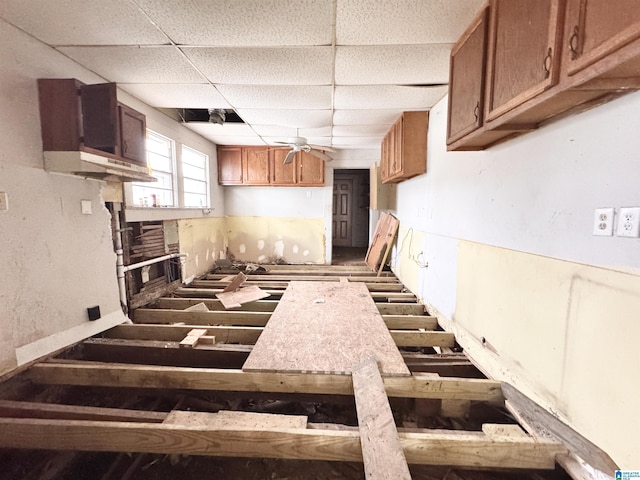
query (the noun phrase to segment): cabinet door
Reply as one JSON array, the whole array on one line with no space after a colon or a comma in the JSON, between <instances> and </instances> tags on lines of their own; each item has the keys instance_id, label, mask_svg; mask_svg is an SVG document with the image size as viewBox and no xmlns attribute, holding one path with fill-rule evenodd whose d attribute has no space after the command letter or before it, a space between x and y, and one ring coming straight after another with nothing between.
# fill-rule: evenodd
<instances>
[{"instance_id":1,"label":"cabinet door","mask_svg":"<svg viewBox=\"0 0 640 480\"><path fill-rule=\"evenodd\" d=\"M389 140L390 132L387 132L382 142L381 147L381 152L380 171L381 181L384 182L389 178L389 171L390 157L389 146L390 142Z\"/></svg>"},{"instance_id":2,"label":"cabinet door","mask_svg":"<svg viewBox=\"0 0 640 480\"><path fill-rule=\"evenodd\" d=\"M249 185L268 185L270 182L270 165L269 152L266 146L264 147L242 147L242 151L243 183Z\"/></svg>"},{"instance_id":3,"label":"cabinet door","mask_svg":"<svg viewBox=\"0 0 640 480\"><path fill-rule=\"evenodd\" d=\"M447 143L452 143L480 127L483 122L486 48L488 8L484 8L451 51L448 106L449 110L448 120Z\"/></svg>"},{"instance_id":4,"label":"cabinet door","mask_svg":"<svg viewBox=\"0 0 640 480\"><path fill-rule=\"evenodd\" d=\"M295 185L297 180L296 174L296 170L298 162L298 158L297 154L293 162L285 165L283 162L289 151L288 148L277 149L270 151L271 171L271 185Z\"/></svg>"},{"instance_id":5,"label":"cabinet door","mask_svg":"<svg viewBox=\"0 0 640 480\"><path fill-rule=\"evenodd\" d=\"M403 149L403 117L401 117L395 124L393 128L392 143L392 159L390 175L394 177L402 174L404 166L404 162L403 158L404 154Z\"/></svg>"},{"instance_id":6,"label":"cabinet door","mask_svg":"<svg viewBox=\"0 0 640 480\"><path fill-rule=\"evenodd\" d=\"M118 153L116 149L118 133L118 127L117 92L115 83L105 83L107 84L84 85L80 87L83 131L83 145L114 154Z\"/></svg>"},{"instance_id":7,"label":"cabinet door","mask_svg":"<svg viewBox=\"0 0 640 480\"><path fill-rule=\"evenodd\" d=\"M494 119L517 106L536 96L557 83L560 59L558 54L561 31L560 17L563 12L561 0L492 0L490 4L491 16L489 46L488 79L486 105L488 120Z\"/></svg>"},{"instance_id":8,"label":"cabinet door","mask_svg":"<svg viewBox=\"0 0 640 480\"><path fill-rule=\"evenodd\" d=\"M143 114L124 105L120 104L118 106L120 130L119 128L120 137L119 142L120 156L142 166L147 166L146 149L146 118Z\"/></svg>"},{"instance_id":9,"label":"cabinet door","mask_svg":"<svg viewBox=\"0 0 640 480\"><path fill-rule=\"evenodd\" d=\"M298 162L298 182L300 185L315 186L324 186L324 161L309 153L303 152L299 152L297 156Z\"/></svg>"},{"instance_id":10,"label":"cabinet door","mask_svg":"<svg viewBox=\"0 0 640 480\"><path fill-rule=\"evenodd\" d=\"M568 54L565 60L566 70L569 75L575 74L591 66L617 50L640 38L640 6L636 0L568 0L565 30L565 44Z\"/></svg>"},{"instance_id":11,"label":"cabinet door","mask_svg":"<svg viewBox=\"0 0 640 480\"><path fill-rule=\"evenodd\" d=\"M242 174L242 162L241 147L218 147L217 151L218 171L218 183L222 185L227 185L242 184L243 179Z\"/></svg>"}]
</instances>

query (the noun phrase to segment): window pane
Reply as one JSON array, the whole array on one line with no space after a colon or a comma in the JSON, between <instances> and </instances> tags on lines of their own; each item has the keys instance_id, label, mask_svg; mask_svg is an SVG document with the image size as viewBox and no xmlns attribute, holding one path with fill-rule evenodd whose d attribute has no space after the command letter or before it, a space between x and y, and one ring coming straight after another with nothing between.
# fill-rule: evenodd
<instances>
[{"instance_id":1,"label":"window pane","mask_svg":"<svg viewBox=\"0 0 640 480\"><path fill-rule=\"evenodd\" d=\"M205 181L206 180L205 176L206 172L204 169L196 167L187 164L183 164L183 176L189 178Z\"/></svg>"},{"instance_id":2,"label":"window pane","mask_svg":"<svg viewBox=\"0 0 640 480\"><path fill-rule=\"evenodd\" d=\"M158 181L153 183L143 182L132 182L133 203L135 206L150 207L157 206L174 207L174 196L173 189L174 179L173 175L174 167L174 154L173 141L168 138L154 132L147 130L147 162L151 169L151 173Z\"/></svg>"},{"instance_id":3,"label":"window pane","mask_svg":"<svg viewBox=\"0 0 640 480\"><path fill-rule=\"evenodd\" d=\"M190 193L185 193L184 198L185 196L185 207L207 207L207 200L206 195L201 195Z\"/></svg>"},{"instance_id":4,"label":"window pane","mask_svg":"<svg viewBox=\"0 0 640 480\"><path fill-rule=\"evenodd\" d=\"M197 180L193 180L185 178L184 181L184 189L185 193L191 193L206 194L207 190L207 186L206 182L199 181Z\"/></svg>"},{"instance_id":5,"label":"window pane","mask_svg":"<svg viewBox=\"0 0 640 480\"><path fill-rule=\"evenodd\" d=\"M184 199L184 206L188 208L209 207L208 189L209 191L208 164L208 156L189 147L182 146L182 168Z\"/></svg>"}]
</instances>

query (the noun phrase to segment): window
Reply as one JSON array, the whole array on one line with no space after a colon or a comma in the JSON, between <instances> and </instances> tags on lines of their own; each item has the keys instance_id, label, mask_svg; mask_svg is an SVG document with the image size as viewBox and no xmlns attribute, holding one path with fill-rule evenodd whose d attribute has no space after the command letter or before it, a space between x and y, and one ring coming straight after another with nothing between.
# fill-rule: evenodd
<instances>
[{"instance_id":1,"label":"window","mask_svg":"<svg viewBox=\"0 0 640 480\"><path fill-rule=\"evenodd\" d=\"M183 193L184 207L188 208L193 207L200 208L209 207L208 156L191 148L182 145L182 162Z\"/></svg>"},{"instance_id":2,"label":"window","mask_svg":"<svg viewBox=\"0 0 640 480\"><path fill-rule=\"evenodd\" d=\"M171 139L147 129L147 163L150 169L150 174L158 180L154 183L132 182L133 202L135 206L144 207L171 207L175 206L174 195L174 174L175 154L174 143Z\"/></svg>"}]
</instances>

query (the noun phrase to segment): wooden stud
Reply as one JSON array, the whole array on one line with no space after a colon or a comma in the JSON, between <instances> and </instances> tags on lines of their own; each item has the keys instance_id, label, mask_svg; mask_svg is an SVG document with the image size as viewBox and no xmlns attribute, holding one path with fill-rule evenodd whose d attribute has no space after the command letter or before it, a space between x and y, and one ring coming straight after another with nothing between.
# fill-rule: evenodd
<instances>
[{"instance_id":1,"label":"wooden stud","mask_svg":"<svg viewBox=\"0 0 640 480\"><path fill-rule=\"evenodd\" d=\"M134 315L134 320L136 323L159 324L165 324L177 322L182 322L186 324L203 325L235 325L258 326L265 326L272 313L267 312L229 311L192 311L160 309L137 309Z\"/></svg>"}]
</instances>

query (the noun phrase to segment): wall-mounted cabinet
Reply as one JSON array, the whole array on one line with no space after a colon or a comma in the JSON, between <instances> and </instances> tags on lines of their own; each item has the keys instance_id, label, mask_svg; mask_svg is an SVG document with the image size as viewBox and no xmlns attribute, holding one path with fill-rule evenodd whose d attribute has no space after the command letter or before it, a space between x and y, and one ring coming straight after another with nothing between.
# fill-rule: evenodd
<instances>
[{"instance_id":1,"label":"wall-mounted cabinet","mask_svg":"<svg viewBox=\"0 0 640 480\"><path fill-rule=\"evenodd\" d=\"M75 79L38 79L38 85L41 127L45 164L47 170L109 180L128 181L156 181L148 173L146 154L146 119L144 115L118 102L116 83L86 85Z\"/></svg>"},{"instance_id":2,"label":"wall-mounted cabinet","mask_svg":"<svg viewBox=\"0 0 640 480\"><path fill-rule=\"evenodd\" d=\"M260 185L281 186L324 186L324 161L306 152L297 152L293 162L285 165L284 160L289 150L285 148L270 149L263 147L218 146L218 181L220 185L239 185L256 186Z\"/></svg>"},{"instance_id":3,"label":"wall-mounted cabinet","mask_svg":"<svg viewBox=\"0 0 640 480\"><path fill-rule=\"evenodd\" d=\"M487 6L489 13L488 37L486 53L478 46L482 22L488 17L485 8L453 48L450 81L448 150L480 150L512 137L537 128L548 121L598 105L630 91L640 89L640 11L633 0L542 0L535 2L524 0L490 0ZM471 102L469 90L470 78L477 78L478 64L485 64L485 81L480 103L484 102L483 117L470 117L469 108ZM481 60L486 54L486 62Z\"/></svg>"},{"instance_id":4,"label":"wall-mounted cabinet","mask_svg":"<svg viewBox=\"0 0 640 480\"><path fill-rule=\"evenodd\" d=\"M397 183L403 180L422 174L426 172L426 152L427 146L428 112L404 112L386 134L381 145L381 177L383 183Z\"/></svg>"}]
</instances>

